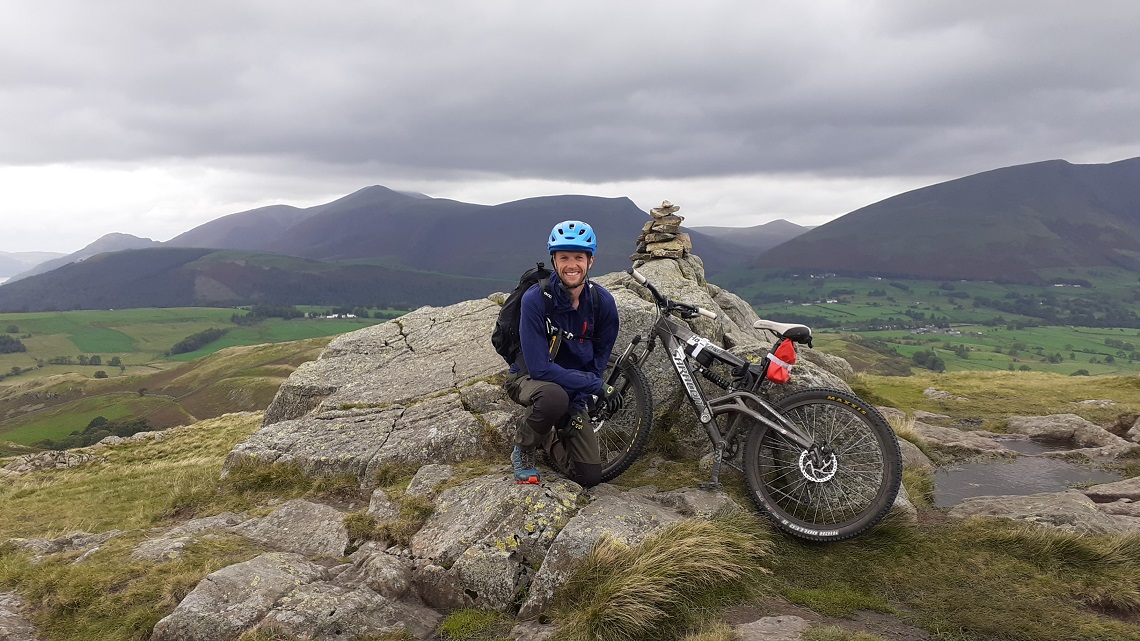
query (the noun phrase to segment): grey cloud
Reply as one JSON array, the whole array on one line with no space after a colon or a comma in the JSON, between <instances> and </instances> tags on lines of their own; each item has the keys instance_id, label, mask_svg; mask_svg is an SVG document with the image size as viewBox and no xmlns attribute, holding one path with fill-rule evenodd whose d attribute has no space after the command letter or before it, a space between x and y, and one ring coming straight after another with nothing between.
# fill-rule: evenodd
<instances>
[{"instance_id":1,"label":"grey cloud","mask_svg":"<svg viewBox=\"0 0 1140 641\"><path fill-rule=\"evenodd\" d=\"M956 175L1003 165L1140 146L1133 115L1140 111L1140 68L1128 30L1140 17L1140 6L1132 2L880 3L696 3L356 2L326 4L276 1L167 3L55 0L0 20L0 134L0 164L213 157L293 157L310 165L398 167L434 179L481 171L515 177L588 182L800 171L825 176Z\"/></svg>"}]
</instances>

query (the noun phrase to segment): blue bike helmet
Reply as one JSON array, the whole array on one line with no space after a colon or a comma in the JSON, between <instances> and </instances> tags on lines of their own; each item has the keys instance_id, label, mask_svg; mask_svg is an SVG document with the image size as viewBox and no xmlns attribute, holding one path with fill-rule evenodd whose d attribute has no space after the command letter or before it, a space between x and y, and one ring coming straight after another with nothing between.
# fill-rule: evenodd
<instances>
[{"instance_id":1,"label":"blue bike helmet","mask_svg":"<svg viewBox=\"0 0 1140 641\"><path fill-rule=\"evenodd\" d=\"M574 220L566 220L554 226L549 236L547 246L550 253L557 251L584 251L593 256L596 252L597 244L595 235L591 226L585 222Z\"/></svg>"}]
</instances>

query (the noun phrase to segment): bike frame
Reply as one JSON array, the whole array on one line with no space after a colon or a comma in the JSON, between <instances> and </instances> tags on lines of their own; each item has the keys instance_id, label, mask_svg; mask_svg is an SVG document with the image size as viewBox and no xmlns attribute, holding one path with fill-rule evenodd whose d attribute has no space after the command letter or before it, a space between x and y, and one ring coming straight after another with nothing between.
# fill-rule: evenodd
<instances>
[{"instance_id":1,"label":"bike frame","mask_svg":"<svg viewBox=\"0 0 1140 641\"><path fill-rule=\"evenodd\" d=\"M642 337L636 336L618 360L614 368L615 375L624 360L629 359L636 365L641 365L659 341L668 354L668 359L701 423L714 447L714 458L711 485L719 485L719 472L727 446L736 439L741 416L748 416L806 450L811 450L814 444L811 438L769 403L749 390L738 389L728 380L713 374L694 358L703 351L737 371L748 368L750 363L712 343L669 317L669 313L675 309L674 303L649 286L656 300L657 314L646 350L638 356L633 350ZM726 394L709 399L696 381L692 361L698 372L727 390ZM715 420L719 415L735 415L723 435ZM749 406L747 402L753 403L759 410Z\"/></svg>"}]
</instances>

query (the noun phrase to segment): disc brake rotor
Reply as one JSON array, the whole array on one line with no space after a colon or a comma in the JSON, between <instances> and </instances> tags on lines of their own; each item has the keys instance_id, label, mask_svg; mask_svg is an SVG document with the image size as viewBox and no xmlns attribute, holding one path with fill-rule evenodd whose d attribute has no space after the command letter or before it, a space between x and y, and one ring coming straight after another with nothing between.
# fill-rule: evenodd
<instances>
[{"instance_id":1,"label":"disc brake rotor","mask_svg":"<svg viewBox=\"0 0 1140 641\"><path fill-rule=\"evenodd\" d=\"M799 459L799 469L807 480L819 483L827 482L837 474L838 464L835 454L826 448L813 447L801 453Z\"/></svg>"}]
</instances>

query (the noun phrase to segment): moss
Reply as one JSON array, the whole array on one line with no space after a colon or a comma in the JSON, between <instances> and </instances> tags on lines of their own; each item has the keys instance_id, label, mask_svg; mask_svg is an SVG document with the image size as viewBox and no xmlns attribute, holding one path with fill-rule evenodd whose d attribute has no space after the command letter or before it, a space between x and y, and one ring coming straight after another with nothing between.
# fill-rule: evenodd
<instances>
[{"instance_id":1,"label":"moss","mask_svg":"<svg viewBox=\"0 0 1140 641\"><path fill-rule=\"evenodd\" d=\"M451 613L440 626L439 633L442 639L460 641L505 641L510 630L515 621L506 614L492 611L473 609L463 609Z\"/></svg>"}]
</instances>

